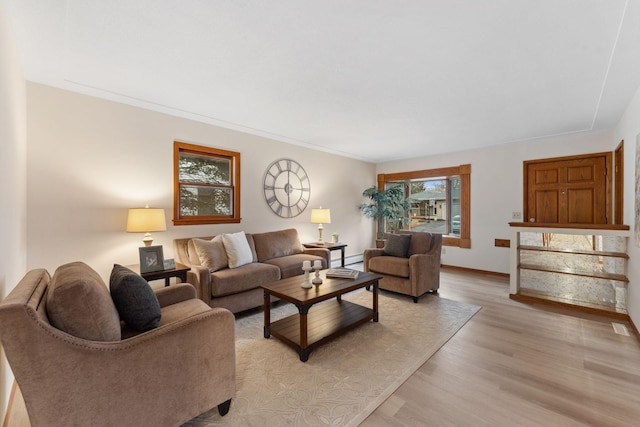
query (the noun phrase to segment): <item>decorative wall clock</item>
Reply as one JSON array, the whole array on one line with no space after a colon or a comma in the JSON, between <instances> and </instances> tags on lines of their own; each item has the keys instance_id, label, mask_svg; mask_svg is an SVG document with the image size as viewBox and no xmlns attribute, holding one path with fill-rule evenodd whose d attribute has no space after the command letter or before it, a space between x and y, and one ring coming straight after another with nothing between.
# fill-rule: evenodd
<instances>
[{"instance_id":1,"label":"decorative wall clock","mask_svg":"<svg viewBox=\"0 0 640 427\"><path fill-rule=\"evenodd\" d=\"M283 218L291 218L297 216L305 210L310 198L310 181L303 167L296 161L289 159L281 159L273 162L267 169L264 179L264 188L265 200L274 213Z\"/></svg>"}]
</instances>

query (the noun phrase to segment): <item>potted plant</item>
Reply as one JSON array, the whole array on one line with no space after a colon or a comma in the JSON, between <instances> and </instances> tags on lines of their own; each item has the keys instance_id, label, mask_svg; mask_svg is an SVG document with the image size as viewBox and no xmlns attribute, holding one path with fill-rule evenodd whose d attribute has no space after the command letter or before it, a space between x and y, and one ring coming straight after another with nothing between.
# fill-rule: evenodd
<instances>
[{"instance_id":1,"label":"potted plant","mask_svg":"<svg viewBox=\"0 0 640 427\"><path fill-rule=\"evenodd\" d=\"M384 220L398 228L402 228L409 220L407 213L410 209L410 203L405 196L404 185L398 185L381 190L374 186L365 190L362 195L370 199L370 203L364 203L359 206L362 213L367 217L377 220L377 241L381 241L384 233Z\"/></svg>"}]
</instances>

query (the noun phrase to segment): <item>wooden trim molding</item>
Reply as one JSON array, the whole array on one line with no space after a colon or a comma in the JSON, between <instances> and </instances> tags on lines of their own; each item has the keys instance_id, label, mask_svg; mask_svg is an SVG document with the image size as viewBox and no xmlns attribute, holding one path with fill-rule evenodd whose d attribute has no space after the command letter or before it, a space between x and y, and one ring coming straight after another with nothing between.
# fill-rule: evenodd
<instances>
[{"instance_id":1,"label":"wooden trim molding","mask_svg":"<svg viewBox=\"0 0 640 427\"><path fill-rule=\"evenodd\" d=\"M217 224L241 223L241 211L240 207L241 197L241 189L240 180L241 176L240 167L241 154L238 152L197 145L176 140L174 143L174 166L174 178L173 225L182 225ZM230 185L218 186L230 189L231 193L231 213L228 215L212 215L186 216L181 214L180 203L180 191L181 185L188 185L185 183L181 183L179 179L179 163L181 153L190 153L198 156L225 159L230 162ZM193 185L209 185L205 183L193 183Z\"/></svg>"},{"instance_id":2,"label":"wooden trim molding","mask_svg":"<svg viewBox=\"0 0 640 427\"><path fill-rule=\"evenodd\" d=\"M532 304L538 304L552 307L556 307L579 313L583 313L592 314L624 321L630 321L628 314L614 312L593 307L581 306L557 300L554 300L546 298L540 298L535 296L520 294L510 294L509 298L515 301Z\"/></svg>"},{"instance_id":3,"label":"wooden trim molding","mask_svg":"<svg viewBox=\"0 0 640 427\"><path fill-rule=\"evenodd\" d=\"M471 164L465 164L463 165L423 170L382 174L377 174L377 183L379 189L384 189L385 183L393 181L408 181L426 178L430 178L454 176L460 176L461 221L460 230L460 237L443 236L443 245L448 246L454 246L462 248L471 248L470 230L471 202Z\"/></svg>"},{"instance_id":4,"label":"wooden trim molding","mask_svg":"<svg viewBox=\"0 0 640 427\"><path fill-rule=\"evenodd\" d=\"M630 316L629 317L629 323L631 327L635 333L636 336L639 340L640 338L640 333L638 329L634 323Z\"/></svg>"},{"instance_id":5,"label":"wooden trim molding","mask_svg":"<svg viewBox=\"0 0 640 427\"><path fill-rule=\"evenodd\" d=\"M629 225L617 224L569 224L547 223L516 222L508 222L509 226L514 227L546 228L575 229L584 229L607 230L620 230L624 231L630 229Z\"/></svg>"},{"instance_id":6,"label":"wooden trim molding","mask_svg":"<svg viewBox=\"0 0 640 427\"><path fill-rule=\"evenodd\" d=\"M624 224L624 140L621 141L614 151L614 169L613 173L614 177L614 199L613 203L614 207L614 224Z\"/></svg>"},{"instance_id":7,"label":"wooden trim molding","mask_svg":"<svg viewBox=\"0 0 640 427\"><path fill-rule=\"evenodd\" d=\"M496 276L506 278L510 277L510 273L505 273L489 271L485 270L475 269L464 267L441 264L441 269L448 269L453 270L470 272Z\"/></svg>"}]
</instances>

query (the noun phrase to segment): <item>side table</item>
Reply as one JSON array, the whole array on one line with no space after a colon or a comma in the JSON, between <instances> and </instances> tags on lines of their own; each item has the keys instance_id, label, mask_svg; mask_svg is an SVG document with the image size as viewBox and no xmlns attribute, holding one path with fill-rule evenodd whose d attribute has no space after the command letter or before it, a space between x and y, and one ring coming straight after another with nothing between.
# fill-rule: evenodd
<instances>
[{"instance_id":1,"label":"side table","mask_svg":"<svg viewBox=\"0 0 640 427\"><path fill-rule=\"evenodd\" d=\"M187 279L187 273L190 269L190 267L184 265L176 262L175 264L175 268L152 272L140 273L140 268L139 264L133 265L129 265L126 267L141 275L145 280L149 281L161 279L165 279L165 286L170 286L170 277L175 277L181 280L181 282L186 283Z\"/></svg>"},{"instance_id":2,"label":"side table","mask_svg":"<svg viewBox=\"0 0 640 427\"><path fill-rule=\"evenodd\" d=\"M311 243L303 243L304 248L325 248L330 251L341 250L341 267L345 267L345 249L348 245L344 243L337 242L337 243L326 242L322 243L315 242Z\"/></svg>"}]
</instances>

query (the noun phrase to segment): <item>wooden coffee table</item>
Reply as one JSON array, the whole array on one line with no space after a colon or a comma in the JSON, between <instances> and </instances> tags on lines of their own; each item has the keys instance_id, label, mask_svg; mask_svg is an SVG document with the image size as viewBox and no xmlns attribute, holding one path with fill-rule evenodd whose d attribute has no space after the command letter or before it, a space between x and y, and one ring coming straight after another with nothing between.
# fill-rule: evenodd
<instances>
[{"instance_id":1,"label":"wooden coffee table","mask_svg":"<svg viewBox=\"0 0 640 427\"><path fill-rule=\"evenodd\" d=\"M323 283L308 289L302 288L303 275L284 279L261 286L264 291L264 337L269 338L272 334L297 351L302 362L306 362L312 350L330 340L343 334L356 327L369 321L378 322L378 280L384 276L361 271L356 279L346 279L326 278L325 273L321 272ZM299 313L271 323L271 295L296 305ZM342 300L342 295L364 287L372 287L372 309L357 304Z\"/></svg>"}]
</instances>

